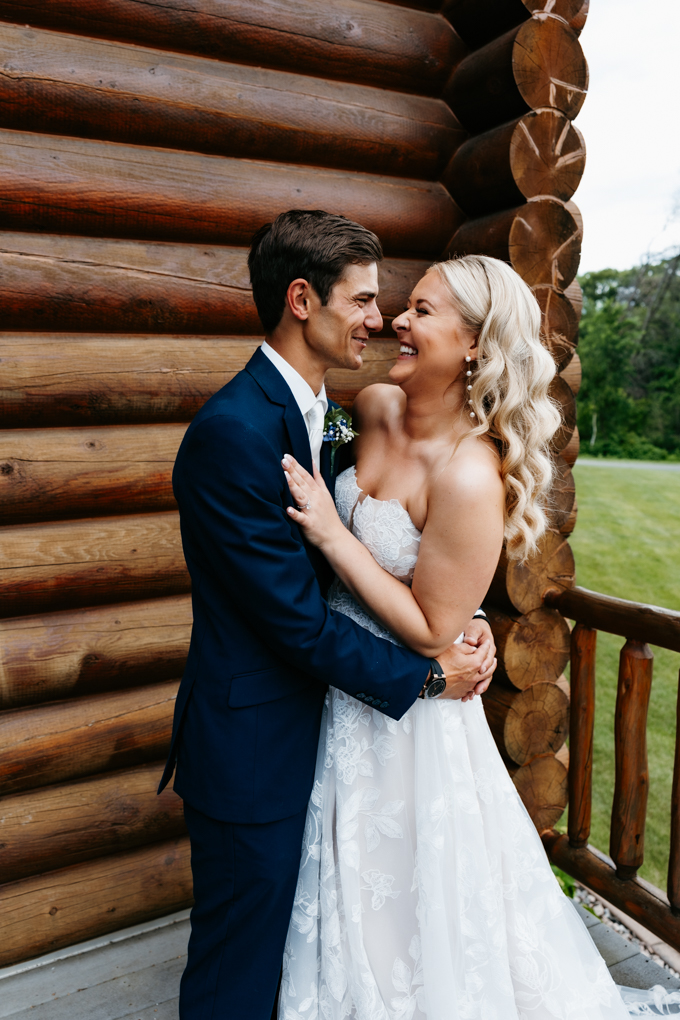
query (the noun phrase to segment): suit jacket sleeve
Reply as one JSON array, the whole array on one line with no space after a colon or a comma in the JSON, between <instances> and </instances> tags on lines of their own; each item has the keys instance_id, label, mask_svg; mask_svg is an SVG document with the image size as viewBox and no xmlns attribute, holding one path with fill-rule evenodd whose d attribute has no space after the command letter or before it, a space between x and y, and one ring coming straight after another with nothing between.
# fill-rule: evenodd
<instances>
[{"instance_id":1,"label":"suit jacket sleeve","mask_svg":"<svg viewBox=\"0 0 680 1020\"><path fill-rule=\"evenodd\" d=\"M373 699L373 705L397 720L412 706L429 672L428 660L410 650L374 636L344 615L331 610L323 598L297 526L284 511L291 502L279 454L263 434L237 417L216 414L192 427L181 447L172 481L179 506L183 540L202 570L218 575L220 588L249 624L256 626L264 641L287 664L353 696L360 692Z\"/></svg>"}]
</instances>

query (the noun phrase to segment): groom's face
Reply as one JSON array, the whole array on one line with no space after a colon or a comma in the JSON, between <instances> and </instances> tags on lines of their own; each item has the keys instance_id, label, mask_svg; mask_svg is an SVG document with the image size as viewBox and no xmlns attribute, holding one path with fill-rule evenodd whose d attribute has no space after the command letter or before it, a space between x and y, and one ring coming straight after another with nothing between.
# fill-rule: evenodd
<instances>
[{"instance_id":1,"label":"groom's face","mask_svg":"<svg viewBox=\"0 0 680 1020\"><path fill-rule=\"evenodd\" d=\"M356 370L362 366L362 354L371 333L382 330L383 321L376 302L378 291L378 271L376 262L365 265L348 265L332 290L328 302L324 307L316 293L312 291L309 308L309 316L305 324L306 341L326 367L336 367Z\"/></svg>"}]
</instances>

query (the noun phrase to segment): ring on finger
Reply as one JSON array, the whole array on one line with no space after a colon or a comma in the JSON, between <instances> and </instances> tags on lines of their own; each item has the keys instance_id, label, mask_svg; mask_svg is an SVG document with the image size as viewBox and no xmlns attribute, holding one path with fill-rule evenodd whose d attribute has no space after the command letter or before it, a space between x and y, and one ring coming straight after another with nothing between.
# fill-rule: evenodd
<instances>
[{"instance_id":1,"label":"ring on finger","mask_svg":"<svg viewBox=\"0 0 680 1020\"><path fill-rule=\"evenodd\" d=\"M296 509L300 512L311 509L311 504L308 500L303 506L296 505Z\"/></svg>"}]
</instances>

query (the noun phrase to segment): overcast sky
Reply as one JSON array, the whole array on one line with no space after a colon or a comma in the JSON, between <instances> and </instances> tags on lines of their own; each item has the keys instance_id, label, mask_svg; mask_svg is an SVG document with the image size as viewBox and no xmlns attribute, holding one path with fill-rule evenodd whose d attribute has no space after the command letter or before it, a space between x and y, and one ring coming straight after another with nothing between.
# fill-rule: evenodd
<instances>
[{"instance_id":1,"label":"overcast sky","mask_svg":"<svg viewBox=\"0 0 680 1020\"><path fill-rule=\"evenodd\" d=\"M609 267L624 268L637 264L648 251L657 252L680 243L680 88L677 77L680 54L680 0L591 0L590 15L580 38L590 69L590 90L576 123L585 136L587 160L584 178L574 197L584 216L584 237L580 273Z\"/></svg>"}]
</instances>

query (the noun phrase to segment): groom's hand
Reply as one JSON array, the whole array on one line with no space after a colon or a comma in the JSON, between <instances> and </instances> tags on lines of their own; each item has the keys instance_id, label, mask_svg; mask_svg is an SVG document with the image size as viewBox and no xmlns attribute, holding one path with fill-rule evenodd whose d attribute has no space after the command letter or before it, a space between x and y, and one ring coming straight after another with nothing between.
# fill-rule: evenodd
<instances>
[{"instance_id":1,"label":"groom's hand","mask_svg":"<svg viewBox=\"0 0 680 1020\"><path fill-rule=\"evenodd\" d=\"M453 645L438 656L438 660L443 669L447 679L446 689L442 697L454 700L468 700L476 694L482 694L488 687L496 667L495 648L492 639L486 639L477 647L465 642Z\"/></svg>"},{"instance_id":2,"label":"groom's hand","mask_svg":"<svg viewBox=\"0 0 680 1020\"><path fill-rule=\"evenodd\" d=\"M468 697L466 697L462 700L468 700L476 694L483 694L488 688L491 681L493 672L496 667L496 647L492 631L487 619L481 618L473 618L465 630L465 635L464 639L465 643L475 648L480 647L484 642L489 641L491 648L490 654L494 661L494 666L487 678L481 680L476 686L473 693Z\"/></svg>"}]
</instances>

